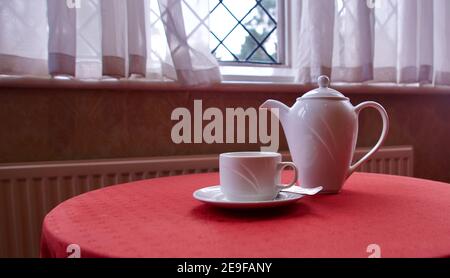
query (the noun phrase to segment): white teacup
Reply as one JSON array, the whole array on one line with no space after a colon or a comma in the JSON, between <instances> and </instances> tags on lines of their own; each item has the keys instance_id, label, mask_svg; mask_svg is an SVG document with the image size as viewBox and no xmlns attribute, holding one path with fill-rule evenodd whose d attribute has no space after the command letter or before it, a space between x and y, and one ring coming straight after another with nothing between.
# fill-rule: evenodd
<instances>
[{"instance_id":1,"label":"white teacup","mask_svg":"<svg viewBox=\"0 0 450 278\"><path fill-rule=\"evenodd\" d=\"M282 189L286 189L295 185L298 175L296 166L291 162L282 162L281 154L269 152L235 152L233 153L225 153L220 155L219 165L221 190L227 199L231 201L262 201L273 200L279 193ZM287 167L293 168L295 174L291 182L285 185L281 184L281 172Z\"/></svg>"}]
</instances>

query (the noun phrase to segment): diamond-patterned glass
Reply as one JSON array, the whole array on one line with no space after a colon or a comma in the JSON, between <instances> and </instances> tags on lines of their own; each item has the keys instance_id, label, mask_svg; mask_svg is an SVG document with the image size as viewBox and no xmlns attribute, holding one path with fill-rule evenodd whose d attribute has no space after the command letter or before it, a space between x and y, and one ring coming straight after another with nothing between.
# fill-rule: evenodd
<instances>
[{"instance_id":1,"label":"diamond-patterned glass","mask_svg":"<svg viewBox=\"0 0 450 278\"><path fill-rule=\"evenodd\" d=\"M210 14L210 30L211 34L210 45L212 52L219 61L239 62L269 64L279 64L278 57L277 14L277 0L209 0L211 9Z\"/></svg>"}]
</instances>

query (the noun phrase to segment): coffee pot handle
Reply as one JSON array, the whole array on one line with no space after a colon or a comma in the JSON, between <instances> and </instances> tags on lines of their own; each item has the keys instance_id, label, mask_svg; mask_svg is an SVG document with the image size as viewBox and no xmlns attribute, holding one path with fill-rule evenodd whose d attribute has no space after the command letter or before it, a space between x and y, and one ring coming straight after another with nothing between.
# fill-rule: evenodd
<instances>
[{"instance_id":1,"label":"coffee pot handle","mask_svg":"<svg viewBox=\"0 0 450 278\"><path fill-rule=\"evenodd\" d=\"M386 111L380 104L375 102L370 101L366 102L360 104L355 107L355 112L358 118L360 112L366 108L373 108L377 110L380 114L383 122L383 126L380 138L375 146L363 157L357 162L349 168L347 176L348 177L360 166L376 152L381 146L385 140L387 136L389 128L389 119L388 115Z\"/></svg>"}]
</instances>

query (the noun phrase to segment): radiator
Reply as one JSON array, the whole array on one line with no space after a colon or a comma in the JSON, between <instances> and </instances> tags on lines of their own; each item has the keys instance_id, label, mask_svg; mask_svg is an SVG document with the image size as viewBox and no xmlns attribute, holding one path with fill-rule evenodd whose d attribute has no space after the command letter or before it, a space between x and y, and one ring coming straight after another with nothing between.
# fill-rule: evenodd
<instances>
[{"instance_id":1,"label":"radiator","mask_svg":"<svg viewBox=\"0 0 450 278\"><path fill-rule=\"evenodd\" d=\"M412 146L394 146L390 147L383 147L373 156L365 163L356 170L360 172L374 173L378 173L413 177L413 150ZM354 157L354 161L358 160L371 149L365 148L358 148L355 153Z\"/></svg>"},{"instance_id":2,"label":"radiator","mask_svg":"<svg viewBox=\"0 0 450 278\"><path fill-rule=\"evenodd\" d=\"M158 157L143 159L123 159L90 161L48 162L0 165L0 257L38 257L42 220L47 213L62 201L85 192L111 185L158 177L197 173L213 172L218 171L218 155L203 155L201 156ZM366 172L413 176L413 148L400 146L383 148L358 170ZM364 149L356 149L355 160L368 151ZM289 160L289 153L283 153L284 160Z\"/></svg>"}]
</instances>

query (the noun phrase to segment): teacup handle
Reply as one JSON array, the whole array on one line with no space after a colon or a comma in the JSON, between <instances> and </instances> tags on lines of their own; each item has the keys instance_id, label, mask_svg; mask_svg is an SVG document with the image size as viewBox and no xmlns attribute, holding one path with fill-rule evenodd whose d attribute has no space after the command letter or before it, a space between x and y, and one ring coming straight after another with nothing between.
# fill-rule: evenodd
<instances>
[{"instance_id":1,"label":"teacup handle","mask_svg":"<svg viewBox=\"0 0 450 278\"><path fill-rule=\"evenodd\" d=\"M357 162L349 168L347 176L348 177L360 166L376 152L380 148L387 136L389 128L389 118L387 113L385 109L378 103L369 101L362 103L355 107L355 112L359 118L359 113L366 108L373 108L377 110L380 114L383 122L383 127L381 135L376 145L363 157Z\"/></svg>"},{"instance_id":2,"label":"teacup handle","mask_svg":"<svg viewBox=\"0 0 450 278\"><path fill-rule=\"evenodd\" d=\"M280 175L285 168L290 167L294 170L294 177L292 181L288 184L285 184L277 185L278 189L281 190L287 189L295 185L297 181L298 177L298 172L297 168L293 162L280 162L279 164L278 162L277 170L280 171Z\"/></svg>"}]
</instances>

